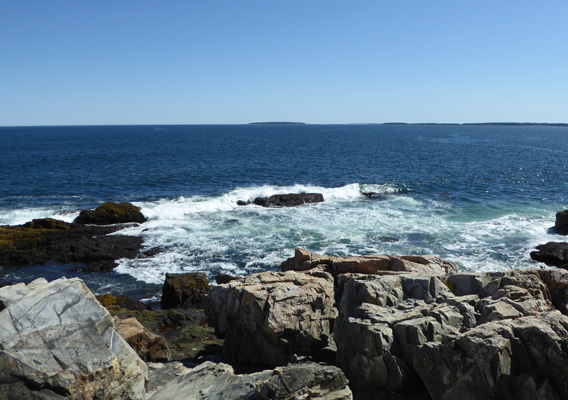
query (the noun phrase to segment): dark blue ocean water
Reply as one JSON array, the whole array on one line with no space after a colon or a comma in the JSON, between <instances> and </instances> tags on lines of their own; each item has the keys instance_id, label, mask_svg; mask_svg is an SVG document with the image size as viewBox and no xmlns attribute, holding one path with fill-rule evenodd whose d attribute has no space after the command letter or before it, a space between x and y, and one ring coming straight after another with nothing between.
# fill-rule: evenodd
<instances>
[{"instance_id":1,"label":"dark blue ocean water","mask_svg":"<svg viewBox=\"0 0 568 400\"><path fill-rule=\"evenodd\" d=\"M568 127L554 127L426 125L227 125L221 126L120 126L0 128L0 224L17 224L39 217L55 216L71 221L77 209L95 207L103 201L131 201L141 206L151 221L129 234L142 234L149 246L158 246L167 250L153 260L124 261L114 274L88 278L98 282L95 286L118 291L158 284L166 271L204 270L212 275L219 271L242 274L274 268L298 246L330 254L402 253L407 254L433 253L457 262L465 269L488 270L534 266L527 255L538 242L560 239L547 233L557 211L568 207ZM258 195L307 190L323 192L327 203L295 209L264 210L257 207L237 208L236 200L253 198ZM30 279L41 274L71 274L67 268L47 267L0 271L0 280ZM370 201L360 195L364 190L385 193L383 201ZM121 284L107 286L110 277Z\"/></svg>"}]
</instances>

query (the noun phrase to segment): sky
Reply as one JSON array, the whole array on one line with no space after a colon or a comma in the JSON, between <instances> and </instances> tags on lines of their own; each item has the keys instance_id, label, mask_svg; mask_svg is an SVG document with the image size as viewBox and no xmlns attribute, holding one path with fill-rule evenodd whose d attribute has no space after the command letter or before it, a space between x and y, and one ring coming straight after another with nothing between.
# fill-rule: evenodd
<instances>
[{"instance_id":1,"label":"sky","mask_svg":"<svg viewBox=\"0 0 568 400\"><path fill-rule=\"evenodd\" d=\"M0 0L0 126L154 124L239 124L260 121L297 121L319 124L414 122L568 122L568 1L490 0L486 1L390 0L359 1L281 0L120 1Z\"/></svg>"}]
</instances>

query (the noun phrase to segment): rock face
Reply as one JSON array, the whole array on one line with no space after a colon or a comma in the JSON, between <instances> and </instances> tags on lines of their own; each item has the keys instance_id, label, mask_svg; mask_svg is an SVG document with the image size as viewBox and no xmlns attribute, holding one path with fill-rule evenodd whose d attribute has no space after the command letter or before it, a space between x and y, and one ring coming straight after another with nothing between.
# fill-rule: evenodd
<instances>
[{"instance_id":1,"label":"rock face","mask_svg":"<svg viewBox=\"0 0 568 400\"><path fill-rule=\"evenodd\" d=\"M320 193L301 193L297 194L283 194L273 195L269 197L258 197L253 200L253 204L265 207L294 207L309 203L314 203L323 202L325 197ZM238 201L237 204L242 206L250 204L250 202Z\"/></svg>"},{"instance_id":2,"label":"rock face","mask_svg":"<svg viewBox=\"0 0 568 400\"><path fill-rule=\"evenodd\" d=\"M334 275L349 273L380 274L388 274L406 272L413 272L437 274L446 274L458 271L458 266L455 264L431 255L419 256L394 256L374 255L342 258L325 256L315 253L310 253L307 249L298 248L295 252L295 256L284 261L281 265L282 270L306 271L315 268L323 268Z\"/></svg>"},{"instance_id":3,"label":"rock face","mask_svg":"<svg viewBox=\"0 0 568 400\"><path fill-rule=\"evenodd\" d=\"M364 391L406 393L427 389L433 399L478 399L482 398L527 399L568 399L568 384L565 379L568 369L568 318L565 314L568 303L568 272L561 270L535 270L485 274L462 273L440 276L416 274L402 274L398 276L354 276L345 282L338 316L334 327L337 346L337 362L350 380L353 388Z\"/></svg>"},{"instance_id":4,"label":"rock face","mask_svg":"<svg viewBox=\"0 0 568 400\"><path fill-rule=\"evenodd\" d=\"M556 219L555 226L554 228L557 233L565 235L568 235L568 210L563 210L565 211L558 212L556 215Z\"/></svg>"},{"instance_id":5,"label":"rock face","mask_svg":"<svg viewBox=\"0 0 568 400\"><path fill-rule=\"evenodd\" d=\"M27 285L21 284L0 288L0 393L7 394L8 398L39 398L52 399L64 397L74 399L145 399L145 383L147 375L147 367L134 351L116 332L111 315L100 305L81 280L63 278L49 283L41 278Z\"/></svg>"},{"instance_id":6,"label":"rock face","mask_svg":"<svg viewBox=\"0 0 568 400\"><path fill-rule=\"evenodd\" d=\"M296 364L247 375L235 375L232 367L226 364L217 364L206 362L182 375L168 384L152 396L151 400L190 399L205 399L209 400L246 399L302 399L325 400L348 400L353 398L344 375L339 368L312 363Z\"/></svg>"},{"instance_id":7,"label":"rock face","mask_svg":"<svg viewBox=\"0 0 568 400\"><path fill-rule=\"evenodd\" d=\"M332 276L320 270L304 274L291 271L282 273L274 272L267 272L249 275L240 281L234 281L214 287L211 291L204 304L210 325L214 326L217 336L225 338L223 350L223 360L239 363L263 366L274 366L287 364L293 354L312 355L330 344L332 323L336 316L337 311L334 307L334 289Z\"/></svg>"},{"instance_id":8,"label":"rock face","mask_svg":"<svg viewBox=\"0 0 568 400\"><path fill-rule=\"evenodd\" d=\"M79 216L73 222L83 224L106 225L126 223L143 223L147 221L147 218L140 212L141 208L133 205L127 202L120 203L110 202L105 202L94 210L85 210L81 211Z\"/></svg>"},{"instance_id":9,"label":"rock face","mask_svg":"<svg viewBox=\"0 0 568 400\"><path fill-rule=\"evenodd\" d=\"M161 302L162 309L166 309L180 307L186 307L192 305L200 305L203 299L210 291L209 281L204 273L191 273L175 274L167 273L163 286Z\"/></svg>"},{"instance_id":10,"label":"rock face","mask_svg":"<svg viewBox=\"0 0 568 400\"><path fill-rule=\"evenodd\" d=\"M156 361L163 362L171 361L171 353L165 340L161 337L153 333L146 328L134 317L122 319L114 316L114 322L118 333L136 352L141 359L145 361L152 362Z\"/></svg>"},{"instance_id":11,"label":"rock face","mask_svg":"<svg viewBox=\"0 0 568 400\"><path fill-rule=\"evenodd\" d=\"M561 268L568 269L568 243L554 242L550 242L543 245L536 246L537 251L531 252L530 255L532 259L536 261L543 262L550 266L556 266Z\"/></svg>"},{"instance_id":12,"label":"rock face","mask_svg":"<svg viewBox=\"0 0 568 400\"><path fill-rule=\"evenodd\" d=\"M45 264L52 260L62 263L81 263L86 265L83 272L104 271L112 270L117 265L115 260L122 258L135 258L142 247L142 238L138 237L108 234L117 231L120 227L112 227L86 226L81 224L69 223L53 219L36 219L23 225L0 227L0 266L9 266L38 265Z\"/></svg>"},{"instance_id":13,"label":"rock face","mask_svg":"<svg viewBox=\"0 0 568 400\"><path fill-rule=\"evenodd\" d=\"M213 328L207 326L207 319L203 310L194 308L168 309L150 310L134 301L124 301L120 298L108 295L104 295L96 297L112 315L124 320L134 317L147 331L163 338L166 342L171 355L170 360L192 362L203 356L207 356L221 353L222 341L215 336ZM160 350L160 347L150 346L150 349ZM140 357L145 358L144 353ZM148 346L141 348L142 350Z\"/></svg>"}]
</instances>

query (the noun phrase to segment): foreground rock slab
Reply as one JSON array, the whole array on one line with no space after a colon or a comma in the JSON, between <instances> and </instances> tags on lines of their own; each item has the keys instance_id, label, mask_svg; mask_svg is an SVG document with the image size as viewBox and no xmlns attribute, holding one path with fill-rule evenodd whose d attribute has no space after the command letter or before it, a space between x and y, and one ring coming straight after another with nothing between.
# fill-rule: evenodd
<instances>
[{"instance_id":1,"label":"foreground rock slab","mask_svg":"<svg viewBox=\"0 0 568 400\"><path fill-rule=\"evenodd\" d=\"M283 272L267 272L250 275L241 280L214 287L211 291L204 304L209 323L215 328L217 336L225 338L223 350L223 359L230 362L263 366L271 366L286 365L293 354L311 355L330 345L332 324L337 314L334 304L334 289L332 276L320 270L309 273Z\"/></svg>"},{"instance_id":2,"label":"foreground rock slab","mask_svg":"<svg viewBox=\"0 0 568 400\"><path fill-rule=\"evenodd\" d=\"M405 272L413 272L437 274L444 274L457 272L459 267L455 264L444 260L432 255L416 256L398 256L372 255L352 257L333 257L312 253L305 249L297 248L294 257L288 259L281 264L281 269L284 271L292 270L297 271L306 271L316 268L323 268L327 271L335 275L349 273L378 274L395 274Z\"/></svg>"},{"instance_id":3,"label":"foreground rock slab","mask_svg":"<svg viewBox=\"0 0 568 400\"><path fill-rule=\"evenodd\" d=\"M0 288L0 393L6 393L9 398L45 398L98 399L145 399L145 385L147 377L147 367L134 351L120 336L115 329L112 316L98 302L81 280L63 278L50 282L39 279L27 285L21 284Z\"/></svg>"},{"instance_id":4,"label":"foreground rock slab","mask_svg":"<svg viewBox=\"0 0 568 400\"><path fill-rule=\"evenodd\" d=\"M334 328L337 347L337 362L351 381L352 388L373 393L409 393L427 390L433 399L563 399L568 398L568 384L565 378L568 371L568 271L553 269L522 271L510 271L499 273L463 273L444 275L403 274L396 276L353 276L344 283L339 312Z\"/></svg>"},{"instance_id":5,"label":"foreground rock slab","mask_svg":"<svg viewBox=\"0 0 568 400\"><path fill-rule=\"evenodd\" d=\"M211 362L206 362L182 375L168 384L152 396L150 400L191 399L200 400L255 399L259 400L268 399L302 399L325 400L348 400L353 398L344 374L336 367L322 365L314 363L295 364L248 375L235 375L232 367L226 364L215 364Z\"/></svg>"}]
</instances>

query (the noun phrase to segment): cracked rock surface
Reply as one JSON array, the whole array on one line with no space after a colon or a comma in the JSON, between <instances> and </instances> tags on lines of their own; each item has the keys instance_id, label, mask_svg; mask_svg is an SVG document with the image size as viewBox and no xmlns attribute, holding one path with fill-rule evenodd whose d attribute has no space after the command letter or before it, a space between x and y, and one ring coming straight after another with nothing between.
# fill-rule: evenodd
<instances>
[{"instance_id":1,"label":"cracked rock surface","mask_svg":"<svg viewBox=\"0 0 568 400\"><path fill-rule=\"evenodd\" d=\"M463 273L444 275L403 274L396 276L355 276L344 283L338 318L335 322L335 339L338 347L337 362L350 380L352 387L366 392L417 393L427 391L433 399L568 399L568 317L566 313L568 286L568 271L551 270L510 271L499 273Z\"/></svg>"},{"instance_id":2,"label":"cracked rock surface","mask_svg":"<svg viewBox=\"0 0 568 400\"><path fill-rule=\"evenodd\" d=\"M53 399L64 397L74 399L144 399L147 374L147 367L134 351L120 336L115 329L112 316L100 304L80 279L59 279L49 283L41 277L27 285L21 284L0 288L0 392L8 398L30 398Z\"/></svg>"}]
</instances>

